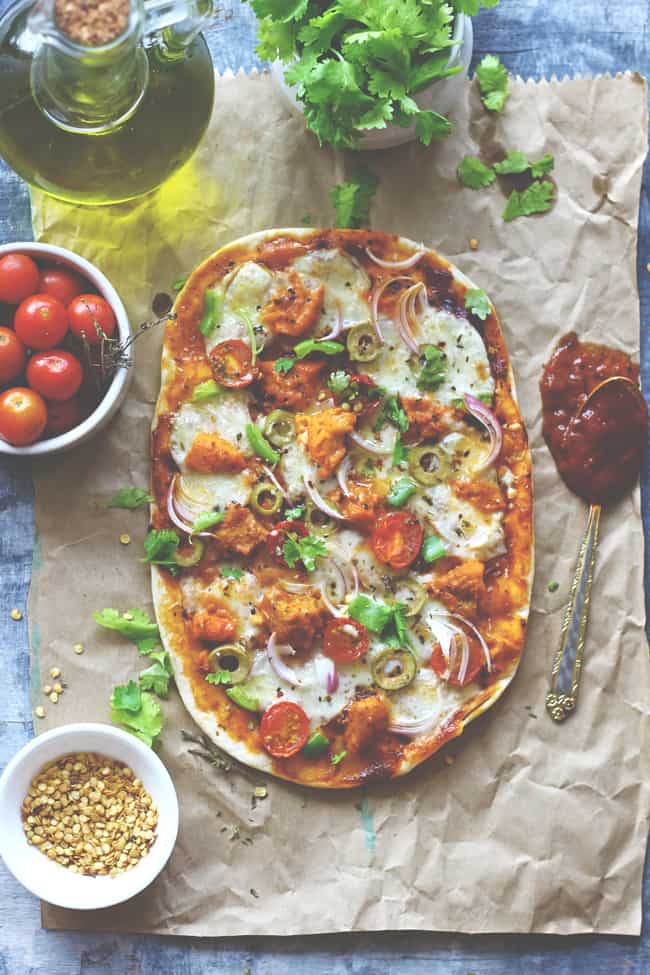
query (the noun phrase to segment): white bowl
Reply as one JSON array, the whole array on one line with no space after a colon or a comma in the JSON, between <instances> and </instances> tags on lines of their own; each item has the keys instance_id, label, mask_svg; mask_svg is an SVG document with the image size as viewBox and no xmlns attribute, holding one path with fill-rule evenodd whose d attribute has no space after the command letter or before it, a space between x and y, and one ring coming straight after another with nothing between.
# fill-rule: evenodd
<instances>
[{"instance_id":1,"label":"white bowl","mask_svg":"<svg viewBox=\"0 0 650 975\"><path fill-rule=\"evenodd\" d=\"M77 426L63 434L25 446L12 446L0 437L0 454L32 457L56 454L84 443L105 427L120 407L127 393L131 375L132 355L129 349L127 364L119 367L104 397L92 413ZM116 317L118 334L121 342L127 341L131 334L130 325L126 310L117 292L105 275L94 265L73 252L54 245L30 242L17 242L0 245L0 257L8 253L21 253L40 260L46 259L77 271L90 282L112 307Z\"/></svg>"},{"instance_id":2,"label":"white bowl","mask_svg":"<svg viewBox=\"0 0 650 975\"><path fill-rule=\"evenodd\" d=\"M457 46L452 48L447 67L461 66L461 71L454 75L435 81L414 96L419 107L424 110L434 110L440 114L447 115L460 96L469 67L473 51L473 28L471 18L463 14L457 15L452 37ZM412 141L416 138L415 124L405 128L390 123L385 128L367 131L360 138L358 148L364 150L374 150L390 148ZM293 113L303 115L303 106L297 97L297 89L287 84L284 77L285 65L280 61L275 61L271 66L271 72Z\"/></svg>"},{"instance_id":3,"label":"white bowl","mask_svg":"<svg viewBox=\"0 0 650 975\"><path fill-rule=\"evenodd\" d=\"M157 877L170 857L177 837L179 816L178 802L173 783L164 765L155 753L137 738L113 726L91 723L79 723L65 726L43 733L25 745L9 763L0 777L0 855L13 876L30 891L43 900L61 907L79 910L105 908L122 902L141 892ZM158 807L159 819L156 838L148 853L131 869L114 877L77 874L50 860L34 846L28 844L22 827L21 806L32 779L45 764L73 752L95 752L126 763L140 779Z\"/></svg>"}]
</instances>

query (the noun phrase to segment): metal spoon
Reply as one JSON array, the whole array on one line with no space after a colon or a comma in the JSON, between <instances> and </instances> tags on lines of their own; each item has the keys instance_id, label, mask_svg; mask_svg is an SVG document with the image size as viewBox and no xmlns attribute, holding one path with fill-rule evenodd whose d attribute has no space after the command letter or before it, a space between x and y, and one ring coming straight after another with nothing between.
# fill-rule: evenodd
<instances>
[{"instance_id":1,"label":"metal spoon","mask_svg":"<svg viewBox=\"0 0 650 975\"><path fill-rule=\"evenodd\" d=\"M569 601L562 624L560 645L552 668L550 689L546 698L546 708L552 719L561 723L575 710L583 660L593 577L599 538L599 530L602 505L591 503L585 533L581 544ZM629 394L639 399L645 409L645 402L638 385L634 380L624 376L613 376L599 383L590 393L576 414L576 418L582 414L588 405L605 388L615 383L625 384Z\"/></svg>"}]
</instances>

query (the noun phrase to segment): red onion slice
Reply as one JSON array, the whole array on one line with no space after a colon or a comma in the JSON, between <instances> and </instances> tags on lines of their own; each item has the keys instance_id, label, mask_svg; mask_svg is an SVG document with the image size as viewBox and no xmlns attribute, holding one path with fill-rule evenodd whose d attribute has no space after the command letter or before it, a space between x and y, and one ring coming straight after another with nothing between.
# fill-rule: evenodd
<instances>
[{"instance_id":1,"label":"red onion slice","mask_svg":"<svg viewBox=\"0 0 650 975\"><path fill-rule=\"evenodd\" d=\"M280 679L293 686L304 686L304 682L296 676L295 672L285 664L280 655L284 653L291 655L295 654L294 648L289 645L278 645L276 634L272 633L269 639L266 650L267 656L274 671Z\"/></svg>"},{"instance_id":2,"label":"red onion slice","mask_svg":"<svg viewBox=\"0 0 650 975\"><path fill-rule=\"evenodd\" d=\"M273 473L269 467L265 465L261 465L263 470L268 478L278 490L286 501L290 497L286 491L279 482L277 478Z\"/></svg>"},{"instance_id":3,"label":"red onion slice","mask_svg":"<svg viewBox=\"0 0 650 975\"><path fill-rule=\"evenodd\" d=\"M475 470L479 473L485 470L495 463L501 453L503 442L503 434L501 425L495 414L481 401L470 394L465 394L464 401L467 411L483 424L487 430L490 438L490 444L488 452L485 458Z\"/></svg>"},{"instance_id":4,"label":"red onion slice","mask_svg":"<svg viewBox=\"0 0 650 975\"><path fill-rule=\"evenodd\" d=\"M398 318L396 323L401 339L411 352L417 355L419 352L419 345L412 332L409 319L414 320L414 312L412 308L412 304L414 297L425 287L421 282L404 292L400 299L398 307Z\"/></svg>"},{"instance_id":5,"label":"red onion slice","mask_svg":"<svg viewBox=\"0 0 650 975\"><path fill-rule=\"evenodd\" d=\"M451 613L435 612L431 615L442 617L448 620L457 620L465 626L477 639L481 647L486 663L489 672L492 672L493 664L489 649L485 640L477 628L468 620L459 614ZM463 636L467 641L467 636L461 628L452 625L452 629Z\"/></svg>"},{"instance_id":6,"label":"red onion slice","mask_svg":"<svg viewBox=\"0 0 650 975\"><path fill-rule=\"evenodd\" d=\"M171 481L167 496L167 512L170 519L175 526L188 536L194 534L194 537L203 538L212 538L217 537L211 532L207 532L193 533L193 524L189 519L191 516L179 503L176 497L176 490L178 485L180 474L175 474Z\"/></svg>"},{"instance_id":7,"label":"red onion slice","mask_svg":"<svg viewBox=\"0 0 650 975\"><path fill-rule=\"evenodd\" d=\"M353 431L348 434L349 437L356 445L370 453L379 456L390 456L393 452L395 446L387 447L374 441L367 440L356 431Z\"/></svg>"},{"instance_id":8,"label":"red onion slice","mask_svg":"<svg viewBox=\"0 0 650 975\"><path fill-rule=\"evenodd\" d=\"M431 731L438 721L438 713L430 714L420 719L409 721L392 722L389 726L388 730L398 735L406 737L413 737Z\"/></svg>"},{"instance_id":9,"label":"red onion slice","mask_svg":"<svg viewBox=\"0 0 650 975\"><path fill-rule=\"evenodd\" d=\"M296 594L305 592L308 590L313 589L313 585L306 583L291 582L287 580L281 579L279 581L279 585L288 592L292 594Z\"/></svg>"},{"instance_id":10,"label":"red onion slice","mask_svg":"<svg viewBox=\"0 0 650 975\"><path fill-rule=\"evenodd\" d=\"M424 255L424 250L418 251L408 258L398 261L387 261L380 258L371 251L370 248L366 248L365 252L372 261L382 268L398 270L405 269L412 267L419 262Z\"/></svg>"},{"instance_id":11,"label":"red onion slice","mask_svg":"<svg viewBox=\"0 0 650 975\"><path fill-rule=\"evenodd\" d=\"M328 695L333 693L339 688L339 676L334 662L326 657L318 657L314 659L314 664L318 680L325 686Z\"/></svg>"},{"instance_id":12,"label":"red onion slice","mask_svg":"<svg viewBox=\"0 0 650 975\"><path fill-rule=\"evenodd\" d=\"M412 278L403 276L389 278L374 289L371 302L371 322L379 340L380 344L384 344L384 339L379 322L379 305L382 297L386 289L392 284L396 282L403 281L412 282Z\"/></svg>"},{"instance_id":13,"label":"red onion slice","mask_svg":"<svg viewBox=\"0 0 650 975\"><path fill-rule=\"evenodd\" d=\"M337 315L337 320L335 324L329 332L321 337L319 336L318 341L334 340L340 335L344 328L344 322L340 302L334 302Z\"/></svg>"},{"instance_id":14,"label":"red onion slice","mask_svg":"<svg viewBox=\"0 0 650 975\"><path fill-rule=\"evenodd\" d=\"M347 480L347 475L352 462L352 459L348 454L337 468L337 481L344 496L348 497L351 492Z\"/></svg>"},{"instance_id":15,"label":"red onion slice","mask_svg":"<svg viewBox=\"0 0 650 975\"><path fill-rule=\"evenodd\" d=\"M303 481L305 486L305 490L316 507L331 518L338 521L345 521L344 517L334 506L324 499L320 493L307 476L303 474Z\"/></svg>"}]
</instances>

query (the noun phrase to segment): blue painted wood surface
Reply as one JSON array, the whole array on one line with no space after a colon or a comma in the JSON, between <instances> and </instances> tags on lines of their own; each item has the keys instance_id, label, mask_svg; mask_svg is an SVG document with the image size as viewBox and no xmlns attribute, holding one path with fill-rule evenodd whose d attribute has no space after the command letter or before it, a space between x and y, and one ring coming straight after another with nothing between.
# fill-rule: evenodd
<instances>
[{"instance_id":1,"label":"blue painted wood surface","mask_svg":"<svg viewBox=\"0 0 650 975\"><path fill-rule=\"evenodd\" d=\"M278 975L283 972L328 975L530 975L552 972L556 975L647 975L650 971L650 886L647 875L644 936L640 939L567 938L374 934L282 939L193 940L46 932L40 929L39 904L18 885L0 863L0 975L150 975L216 975L227 972L236 975ZM525 77L612 72L633 68L650 75L650 13L647 0L502 0L500 8L482 12L476 19L475 61L488 51L498 53L510 70ZM12 606L25 607L33 550L32 492L29 468L20 462L0 461L0 768L31 735L26 621L14 622L8 616ZM236 0L221 0L219 14L208 34L216 68L247 69L259 65L254 53L255 21L250 9ZM26 187L0 163L0 243L32 237ZM642 198L639 270L643 322L650 312L650 274L645 270L650 257L650 171L647 166ZM650 338L642 328L642 368L646 389L650 388ZM646 532L648 528L648 471L643 484ZM8 1L0 0L0 12Z\"/></svg>"}]
</instances>

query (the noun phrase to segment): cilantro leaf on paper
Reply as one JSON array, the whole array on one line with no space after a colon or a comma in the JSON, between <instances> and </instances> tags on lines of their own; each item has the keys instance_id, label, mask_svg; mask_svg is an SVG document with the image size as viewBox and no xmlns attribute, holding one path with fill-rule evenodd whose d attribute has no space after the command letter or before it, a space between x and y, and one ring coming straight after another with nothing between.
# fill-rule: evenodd
<instances>
[{"instance_id":1,"label":"cilantro leaf on paper","mask_svg":"<svg viewBox=\"0 0 650 975\"><path fill-rule=\"evenodd\" d=\"M169 686L172 675L171 667L167 651L163 650L150 655L150 659L154 661L151 665L140 673L139 683L142 690L151 690L160 697L167 698L169 691Z\"/></svg>"},{"instance_id":2,"label":"cilantro leaf on paper","mask_svg":"<svg viewBox=\"0 0 650 975\"><path fill-rule=\"evenodd\" d=\"M535 181L523 191L512 191L503 214L504 221L509 222L517 218L547 211L551 208L555 189L553 183L548 180Z\"/></svg>"},{"instance_id":3,"label":"cilantro leaf on paper","mask_svg":"<svg viewBox=\"0 0 650 975\"><path fill-rule=\"evenodd\" d=\"M135 711L117 706L117 701L121 700L120 696L113 705L113 695L111 699L111 721L133 734L151 748L160 734L164 723L159 703L152 694L146 691L141 692L138 686L140 697L140 707Z\"/></svg>"},{"instance_id":4,"label":"cilantro leaf on paper","mask_svg":"<svg viewBox=\"0 0 650 975\"><path fill-rule=\"evenodd\" d=\"M283 547L284 558L289 568L294 568L300 560L307 571L314 571L316 567L316 558L325 556L329 553L324 539L311 534L304 537L299 537L289 532Z\"/></svg>"},{"instance_id":5,"label":"cilantro leaf on paper","mask_svg":"<svg viewBox=\"0 0 650 975\"><path fill-rule=\"evenodd\" d=\"M102 627L115 631L138 645L138 650L145 641L155 641L151 647L151 649L160 644L160 636L157 623L149 617L147 613L136 608L131 609L122 615L116 608L106 608L92 614L95 622Z\"/></svg>"},{"instance_id":6,"label":"cilantro leaf on paper","mask_svg":"<svg viewBox=\"0 0 650 975\"><path fill-rule=\"evenodd\" d=\"M496 163L493 168L498 175L520 174L525 172L531 167L524 153L518 150L512 150L507 153L506 158L500 162Z\"/></svg>"},{"instance_id":7,"label":"cilantro leaf on paper","mask_svg":"<svg viewBox=\"0 0 650 975\"><path fill-rule=\"evenodd\" d=\"M112 508L121 508L133 510L147 504L151 503L155 500L145 489L134 487L120 489L116 492L108 503L107 507Z\"/></svg>"},{"instance_id":8,"label":"cilantro leaf on paper","mask_svg":"<svg viewBox=\"0 0 650 975\"><path fill-rule=\"evenodd\" d=\"M479 189L489 186L495 181L496 177L494 170L481 162L476 156L466 155L457 168L457 174L460 181L464 186L473 189Z\"/></svg>"},{"instance_id":9,"label":"cilantro leaf on paper","mask_svg":"<svg viewBox=\"0 0 650 975\"><path fill-rule=\"evenodd\" d=\"M553 171L555 164L554 157L550 154L545 154L538 162L531 165L531 170L532 176L536 179Z\"/></svg>"},{"instance_id":10,"label":"cilantro leaf on paper","mask_svg":"<svg viewBox=\"0 0 650 975\"><path fill-rule=\"evenodd\" d=\"M488 54L482 60L476 69L476 76L479 82L480 90L483 103L488 110L499 112L503 110L509 94L508 89L508 77L507 72L497 56Z\"/></svg>"},{"instance_id":11,"label":"cilantro leaf on paper","mask_svg":"<svg viewBox=\"0 0 650 975\"><path fill-rule=\"evenodd\" d=\"M482 289L470 289L466 292L465 299L465 308L482 321L485 321L489 316L491 312L490 302L487 293Z\"/></svg>"},{"instance_id":12,"label":"cilantro leaf on paper","mask_svg":"<svg viewBox=\"0 0 650 975\"><path fill-rule=\"evenodd\" d=\"M140 710L141 704L141 689L139 685L132 680L126 685L116 686L113 690L110 701L111 707L131 712L136 712Z\"/></svg>"},{"instance_id":13,"label":"cilantro leaf on paper","mask_svg":"<svg viewBox=\"0 0 650 975\"><path fill-rule=\"evenodd\" d=\"M358 228L369 225L369 207L378 185L377 177L368 170L359 170L351 181L338 184L331 189L330 194L336 215L336 228Z\"/></svg>"}]
</instances>

